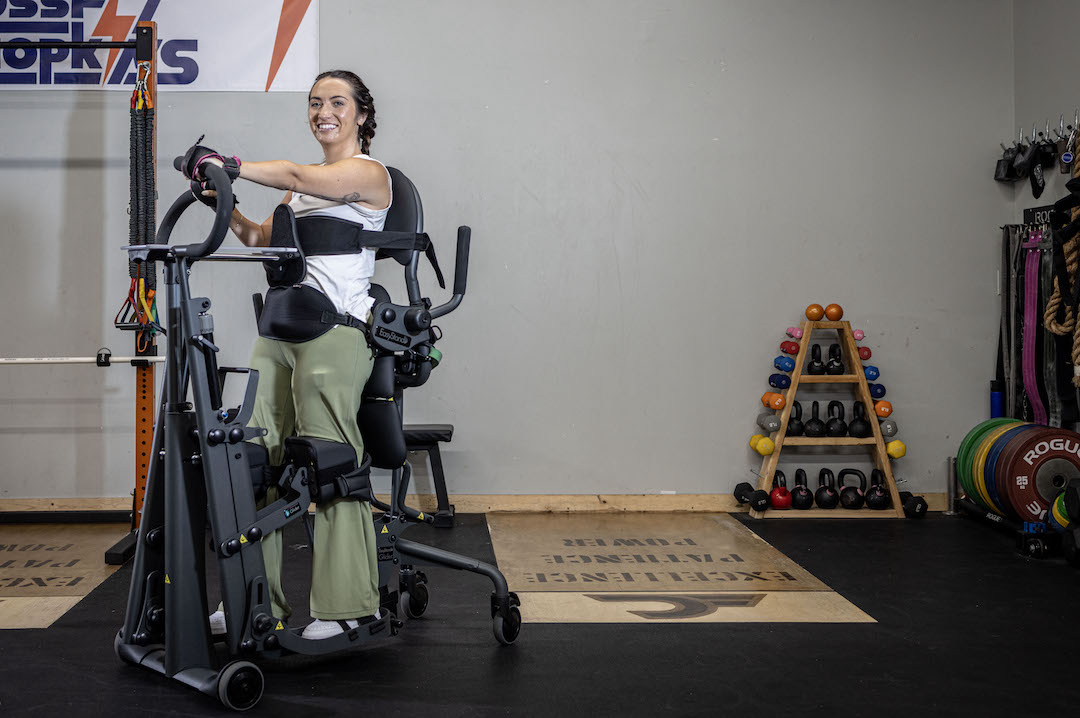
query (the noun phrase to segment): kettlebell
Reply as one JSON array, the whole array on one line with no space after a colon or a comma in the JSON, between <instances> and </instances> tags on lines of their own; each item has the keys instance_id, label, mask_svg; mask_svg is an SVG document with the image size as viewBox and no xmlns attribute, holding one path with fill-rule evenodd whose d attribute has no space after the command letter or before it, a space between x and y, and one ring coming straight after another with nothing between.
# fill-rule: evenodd
<instances>
[{"instance_id":1,"label":"kettlebell","mask_svg":"<svg viewBox=\"0 0 1080 718\"><path fill-rule=\"evenodd\" d=\"M881 432L884 437L893 437L898 431L898 425L893 419L885 419L880 421L880 428Z\"/></svg>"},{"instance_id":2,"label":"kettlebell","mask_svg":"<svg viewBox=\"0 0 1080 718\"><path fill-rule=\"evenodd\" d=\"M837 505L839 501L839 497L835 488L833 473L828 468L822 468L819 473L819 487L815 493L815 501L818 507L825 509L834 509Z\"/></svg>"},{"instance_id":3,"label":"kettlebell","mask_svg":"<svg viewBox=\"0 0 1080 718\"><path fill-rule=\"evenodd\" d=\"M819 401L813 401L811 411L812 417L805 422L805 435L808 437L824 437L826 434L826 425L819 417Z\"/></svg>"},{"instance_id":4,"label":"kettlebell","mask_svg":"<svg viewBox=\"0 0 1080 718\"><path fill-rule=\"evenodd\" d=\"M839 375L844 373L841 348L839 344L833 343L829 349L829 359L826 368L826 373L830 375Z\"/></svg>"},{"instance_id":5,"label":"kettlebell","mask_svg":"<svg viewBox=\"0 0 1080 718\"><path fill-rule=\"evenodd\" d=\"M795 401L792 405L792 409L787 428L786 436L802 436L805 430L804 424L802 420L802 414L800 402Z\"/></svg>"},{"instance_id":6,"label":"kettlebell","mask_svg":"<svg viewBox=\"0 0 1080 718\"><path fill-rule=\"evenodd\" d=\"M775 388L783 390L790 387L791 383L791 379L785 374L780 374L770 374L768 381L769 385Z\"/></svg>"},{"instance_id":7,"label":"kettlebell","mask_svg":"<svg viewBox=\"0 0 1080 718\"><path fill-rule=\"evenodd\" d=\"M772 490L770 494L770 503L773 509L787 509L791 507L792 501L792 497L787 487L786 478L782 471L776 470L774 474Z\"/></svg>"},{"instance_id":8,"label":"kettlebell","mask_svg":"<svg viewBox=\"0 0 1080 718\"><path fill-rule=\"evenodd\" d=\"M838 485L840 492L840 504L846 509L856 510L862 508L865 500L865 493L867 489L867 482L865 474L860 470L852 468L847 468L840 471L838 479ZM845 485L845 476L858 476L859 482L859 487Z\"/></svg>"},{"instance_id":9,"label":"kettlebell","mask_svg":"<svg viewBox=\"0 0 1080 718\"><path fill-rule=\"evenodd\" d=\"M811 349L811 358L807 366L807 372L811 375L822 375L826 373L826 368L822 358L822 354L820 345L814 344Z\"/></svg>"},{"instance_id":10,"label":"kettlebell","mask_svg":"<svg viewBox=\"0 0 1080 718\"><path fill-rule=\"evenodd\" d=\"M847 435L848 430L848 426L844 419L844 408L843 403L837 400L829 401L828 408L828 420L826 424L826 434L830 437L843 437Z\"/></svg>"},{"instance_id":11,"label":"kettlebell","mask_svg":"<svg viewBox=\"0 0 1080 718\"><path fill-rule=\"evenodd\" d=\"M891 498L885 487L885 480L884 473L879 469L874 469L871 474L870 481L870 485L865 498L867 507L876 510L881 510L889 508L891 502Z\"/></svg>"},{"instance_id":12,"label":"kettlebell","mask_svg":"<svg viewBox=\"0 0 1080 718\"><path fill-rule=\"evenodd\" d=\"M811 508L814 503L814 498L813 494L808 487L806 472L800 468L795 471L794 485L790 492L792 500L792 508L800 510L805 510Z\"/></svg>"},{"instance_id":13,"label":"kettlebell","mask_svg":"<svg viewBox=\"0 0 1080 718\"><path fill-rule=\"evenodd\" d=\"M848 432L851 437L862 438L869 438L872 434L872 427L867 419L866 408L862 402L856 401L853 406L853 418L848 427Z\"/></svg>"}]
</instances>

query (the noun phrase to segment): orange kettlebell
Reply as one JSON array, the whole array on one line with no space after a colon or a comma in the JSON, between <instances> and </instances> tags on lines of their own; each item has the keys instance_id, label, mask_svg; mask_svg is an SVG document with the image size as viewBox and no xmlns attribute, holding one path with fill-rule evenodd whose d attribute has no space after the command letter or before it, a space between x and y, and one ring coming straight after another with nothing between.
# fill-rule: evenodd
<instances>
[{"instance_id":1,"label":"orange kettlebell","mask_svg":"<svg viewBox=\"0 0 1080 718\"><path fill-rule=\"evenodd\" d=\"M806 309L805 314L808 319L812 321L820 321L825 314L825 311L820 304L811 304Z\"/></svg>"}]
</instances>

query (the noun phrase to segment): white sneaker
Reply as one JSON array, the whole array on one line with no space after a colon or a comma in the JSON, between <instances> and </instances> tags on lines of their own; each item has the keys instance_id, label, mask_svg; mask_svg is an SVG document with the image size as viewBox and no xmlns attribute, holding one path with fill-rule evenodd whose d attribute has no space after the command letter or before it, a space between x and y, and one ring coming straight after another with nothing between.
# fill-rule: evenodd
<instances>
[{"instance_id":1,"label":"white sneaker","mask_svg":"<svg viewBox=\"0 0 1080 718\"><path fill-rule=\"evenodd\" d=\"M344 629L339 621L329 621L316 619L303 630L302 638L318 640L332 637L344 633L346 629ZM360 624L360 620L346 620L344 622L349 629L357 628ZM373 616L363 619L363 623L369 623L380 618L382 614L377 610Z\"/></svg>"},{"instance_id":2,"label":"white sneaker","mask_svg":"<svg viewBox=\"0 0 1080 718\"><path fill-rule=\"evenodd\" d=\"M226 620L224 612L219 610L209 616L209 623L212 636L213 635L223 635L227 633L227 629Z\"/></svg>"}]
</instances>

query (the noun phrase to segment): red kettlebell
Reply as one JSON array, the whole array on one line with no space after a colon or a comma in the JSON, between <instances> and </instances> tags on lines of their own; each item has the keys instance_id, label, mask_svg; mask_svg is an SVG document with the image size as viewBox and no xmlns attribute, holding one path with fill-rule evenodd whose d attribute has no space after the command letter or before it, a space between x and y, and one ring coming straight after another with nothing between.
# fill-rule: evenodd
<instances>
[{"instance_id":1,"label":"red kettlebell","mask_svg":"<svg viewBox=\"0 0 1080 718\"><path fill-rule=\"evenodd\" d=\"M799 344L793 341L783 341L780 346L780 350L784 353L792 355L797 354L799 350Z\"/></svg>"},{"instance_id":2,"label":"red kettlebell","mask_svg":"<svg viewBox=\"0 0 1080 718\"><path fill-rule=\"evenodd\" d=\"M782 471L778 470L774 473L773 488L770 494L770 503L773 509L789 509L792 504L792 497L787 487L786 478Z\"/></svg>"}]
</instances>

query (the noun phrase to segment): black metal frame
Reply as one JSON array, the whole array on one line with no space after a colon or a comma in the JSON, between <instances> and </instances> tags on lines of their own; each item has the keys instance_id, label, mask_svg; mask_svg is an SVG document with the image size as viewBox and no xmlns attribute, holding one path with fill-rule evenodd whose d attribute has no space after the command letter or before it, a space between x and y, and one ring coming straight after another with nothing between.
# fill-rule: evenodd
<instances>
[{"instance_id":1,"label":"black metal frame","mask_svg":"<svg viewBox=\"0 0 1080 718\"><path fill-rule=\"evenodd\" d=\"M382 618L322 641L301 638L301 630L287 627L272 615L260 539L305 515L312 499L305 468L287 467L281 477L282 498L257 511L249 466L240 442L266 434L265 430L249 426L258 379L256 370L217 366L209 298L191 296L188 276L199 259L251 259L268 262L296 255L285 250L212 256L226 233L233 203L228 176L213 165L205 171L219 194L214 226L208 238L200 245L165 246L178 217L196 200L190 191L182 195L164 216L156 244L126 248L137 261L162 261L166 284L167 356L163 398L154 433L153 450L123 627L113 645L121 660L152 669L219 698L229 707L242 709L255 704L262 692L262 672L246 659L292 653L319 655L362 646L379 637L396 634L403 624L396 615L424 577L413 565L432 564L479 573L492 580L491 610L496 637L504 644L512 643L520 627L519 602L496 567L484 562L404 539L401 534L414 522L432 520L404 503L411 471L408 463L394 472L389 505L370 498L384 513L375 519ZM207 619L205 526L211 526L211 548L218 562L227 631L223 639L228 658L219 661ZM452 301L430 311L442 316L461 302L469 244L468 229L459 230L458 276ZM247 375L243 403L233 411L222 408L222 385L229 375ZM405 269L411 303L429 307L420 296L415 257Z\"/></svg>"}]
</instances>

